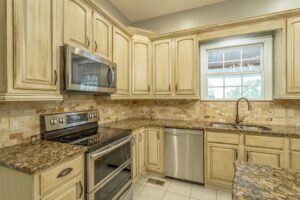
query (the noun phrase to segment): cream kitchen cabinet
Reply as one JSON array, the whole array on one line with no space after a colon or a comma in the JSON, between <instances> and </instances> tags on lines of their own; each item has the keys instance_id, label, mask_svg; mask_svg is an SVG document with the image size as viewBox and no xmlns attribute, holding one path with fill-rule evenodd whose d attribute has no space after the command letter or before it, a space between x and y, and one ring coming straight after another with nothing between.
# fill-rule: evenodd
<instances>
[{"instance_id":1,"label":"cream kitchen cabinet","mask_svg":"<svg viewBox=\"0 0 300 200\"><path fill-rule=\"evenodd\" d=\"M152 81L153 89L153 95L171 95L172 91L172 74L173 70L172 61L172 44L171 39L166 39L168 40L161 40L153 42L153 77Z\"/></svg>"},{"instance_id":2,"label":"cream kitchen cabinet","mask_svg":"<svg viewBox=\"0 0 300 200\"><path fill-rule=\"evenodd\" d=\"M134 35L132 41L132 77L131 75L132 87L132 95L150 95L151 87L151 42L148 38L144 36Z\"/></svg>"},{"instance_id":3,"label":"cream kitchen cabinet","mask_svg":"<svg viewBox=\"0 0 300 200\"><path fill-rule=\"evenodd\" d=\"M93 15L93 28L94 50L93 52L101 57L102 57L111 61L112 59L112 23L109 21L104 17L96 12L94 12Z\"/></svg>"},{"instance_id":4,"label":"cream kitchen cabinet","mask_svg":"<svg viewBox=\"0 0 300 200\"><path fill-rule=\"evenodd\" d=\"M290 140L290 151L291 149L290 154L290 166L291 168L296 170L300 170L300 139L297 139L293 138L291 139Z\"/></svg>"},{"instance_id":5,"label":"cream kitchen cabinet","mask_svg":"<svg viewBox=\"0 0 300 200\"><path fill-rule=\"evenodd\" d=\"M145 128L141 128L132 131L132 171L133 181L136 181L143 173L145 169Z\"/></svg>"},{"instance_id":6,"label":"cream kitchen cabinet","mask_svg":"<svg viewBox=\"0 0 300 200\"><path fill-rule=\"evenodd\" d=\"M162 174L163 170L163 132L161 128L149 127L148 128L147 126L145 136L146 134L146 166L147 170L152 171L161 172Z\"/></svg>"},{"instance_id":7,"label":"cream kitchen cabinet","mask_svg":"<svg viewBox=\"0 0 300 200\"><path fill-rule=\"evenodd\" d=\"M199 81L198 69L199 67L197 63L198 57L197 50L198 48L195 34L190 36L180 37L175 39L175 54L174 58L175 62L175 91L176 95L198 95Z\"/></svg>"},{"instance_id":8,"label":"cream kitchen cabinet","mask_svg":"<svg viewBox=\"0 0 300 200\"><path fill-rule=\"evenodd\" d=\"M287 20L287 91L289 92L296 93L300 93L300 78L299 80L300 74L300 57L298 56L300 53L300 17L294 17L296 18L291 18Z\"/></svg>"},{"instance_id":9,"label":"cream kitchen cabinet","mask_svg":"<svg viewBox=\"0 0 300 200\"><path fill-rule=\"evenodd\" d=\"M79 0L64 0L64 42L72 45L89 51L92 52L92 40L93 42L92 33L92 11L83 1Z\"/></svg>"},{"instance_id":10,"label":"cream kitchen cabinet","mask_svg":"<svg viewBox=\"0 0 300 200\"><path fill-rule=\"evenodd\" d=\"M61 27L59 26L60 16L62 13L62 4L57 0L32 1L28 0L21 1L13 0L7 0L0 3L0 22L2 28L0 34L0 100L8 101L45 100L62 100L62 96L59 93L59 46L61 43L61 38L60 34Z\"/></svg>"},{"instance_id":11,"label":"cream kitchen cabinet","mask_svg":"<svg viewBox=\"0 0 300 200\"><path fill-rule=\"evenodd\" d=\"M121 95L129 96L130 92L130 79L131 53L131 40L129 36L125 33L116 27L114 25L113 30L113 60L117 65L117 91L116 95L120 96Z\"/></svg>"},{"instance_id":12,"label":"cream kitchen cabinet","mask_svg":"<svg viewBox=\"0 0 300 200\"><path fill-rule=\"evenodd\" d=\"M46 170L35 174L26 174L6 167L0 166L0 176L1 174L0 184L1 188L0 199L18 200L22 199L23 200L83 200L84 196L84 155L80 155L70 160ZM19 192L15 193L17 187Z\"/></svg>"}]
</instances>

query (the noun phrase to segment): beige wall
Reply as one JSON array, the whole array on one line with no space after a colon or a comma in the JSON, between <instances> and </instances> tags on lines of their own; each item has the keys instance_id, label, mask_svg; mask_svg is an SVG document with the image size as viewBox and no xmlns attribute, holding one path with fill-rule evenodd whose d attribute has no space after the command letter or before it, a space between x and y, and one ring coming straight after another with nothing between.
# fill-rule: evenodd
<instances>
[{"instance_id":1,"label":"beige wall","mask_svg":"<svg viewBox=\"0 0 300 200\"><path fill-rule=\"evenodd\" d=\"M227 0L227 1L216 4L177 13L154 18L133 23L130 25L136 27L148 29L160 33L162 33L192 28L221 23L241 19L257 16L280 11L292 9L300 7L300 0Z\"/></svg>"}]
</instances>

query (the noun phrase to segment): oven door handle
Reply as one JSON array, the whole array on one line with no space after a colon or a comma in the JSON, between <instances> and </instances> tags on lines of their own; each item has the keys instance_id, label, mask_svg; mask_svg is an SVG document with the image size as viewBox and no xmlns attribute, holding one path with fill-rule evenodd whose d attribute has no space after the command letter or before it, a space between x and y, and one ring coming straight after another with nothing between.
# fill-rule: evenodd
<instances>
[{"instance_id":1,"label":"oven door handle","mask_svg":"<svg viewBox=\"0 0 300 200\"><path fill-rule=\"evenodd\" d=\"M90 159L94 160L114 150L127 143L131 141L132 136L128 136L126 139L119 141L118 141L108 146L109 148L102 149L102 151L100 148L100 151L90 155Z\"/></svg>"}]
</instances>

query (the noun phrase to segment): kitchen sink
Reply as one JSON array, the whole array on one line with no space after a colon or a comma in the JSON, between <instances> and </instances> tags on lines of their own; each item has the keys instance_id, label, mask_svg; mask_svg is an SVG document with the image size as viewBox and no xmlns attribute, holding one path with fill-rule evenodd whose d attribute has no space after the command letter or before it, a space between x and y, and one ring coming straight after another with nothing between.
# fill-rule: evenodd
<instances>
[{"instance_id":1,"label":"kitchen sink","mask_svg":"<svg viewBox=\"0 0 300 200\"><path fill-rule=\"evenodd\" d=\"M265 126L256 125L242 124L225 123L221 123L217 122L218 123L211 123L212 126L217 128L232 129L246 130L253 131L266 131L271 130L271 129Z\"/></svg>"}]
</instances>

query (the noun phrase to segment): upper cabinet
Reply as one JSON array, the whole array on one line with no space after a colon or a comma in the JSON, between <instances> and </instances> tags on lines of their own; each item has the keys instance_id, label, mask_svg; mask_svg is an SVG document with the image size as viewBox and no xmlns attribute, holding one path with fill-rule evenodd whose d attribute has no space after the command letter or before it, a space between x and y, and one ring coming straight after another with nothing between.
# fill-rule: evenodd
<instances>
[{"instance_id":1,"label":"upper cabinet","mask_svg":"<svg viewBox=\"0 0 300 200\"><path fill-rule=\"evenodd\" d=\"M59 58L58 60L60 40L59 16L62 12L60 2L56 0L47 0L39 1L27 0L19 1L16 0L12 1L2 1L0 7L0 24L3 24L0 34L0 86L0 100L9 101L59 100L62 100L62 96L59 93Z\"/></svg>"},{"instance_id":2,"label":"upper cabinet","mask_svg":"<svg viewBox=\"0 0 300 200\"><path fill-rule=\"evenodd\" d=\"M92 51L92 16L92 10L80 0L65 0L64 3L64 39L65 43L68 43L77 47L79 47L86 50Z\"/></svg>"},{"instance_id":3,"label":"upper cabinet","mask_svg":"<svg viewBox=\"0 0 300 200\"><path fill-rule=\"evenodd\" d=\"M131 59L130 61L131 44L131 40L129 36L125 33L116 27L113 27L113 60L117 65L117 95L124 95L128 96L130 93L130 80L129 82Z\"/></svg>"},{"instance_id":4,"label":"upper cabinet","mask_svg":"<svg viewBox=\"0 0 300 200\"><path fill-rule=\"evenodd\" d=\"M112 60L112 23L105 18L101 15L97 13L93 12L93 28L94 48L94 52L98 55L109 60Z\"/></svg>"},{"instance_id":5,"label":"upper cabinet","mask_svg":"<svg viewBox=\"0 0 300 200\"><path fill-rule=\"evenodd\" d=\"M297 18L291 18L287 20L287 91L293 93L298 92L299 94L300 90L300 56L299 58L300 52L300 17L295 17Z\"/></svg>"},{"instance_id":6,"label":"upper cabinet","mask_svg":"<svg viewBox=\"0 0 300 200\"><path fill-rule=\"evenodd\" d=\"M148 95L150 94L151 86L151 44L150 40L146 37L140 36L135 36L133 37L132 46L132 95Z\"/></svg>"},{"instance_id":7,"label":"upper cabinet","mask_svg":"<svg viewBox=\"0 0 300 200\"><path fill-rule=\"evenodd\" d=\"M156 95L169 95L171 94L172 86L172 49L171 43L172 45L171 39L166 39L168 40L162 40L153 42L153 94Z\"/></svg>"},{"instance_id":8,"label":"upper cabinet","mask_svg":"<svg viewBox=\"0 0 300 200\"><path fill-rule=\"evenodd\" d=\"M196 38L193 34L192 36L188 36L184 37L176 38L175 43L175 92L176 94L191 95L195 95L198 93L197 90L199 81L198 80L198 76L197 53L197 47Z\"/></svg>"}]
</instances>

